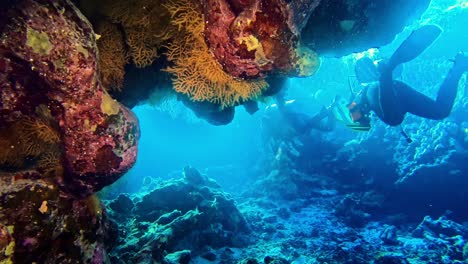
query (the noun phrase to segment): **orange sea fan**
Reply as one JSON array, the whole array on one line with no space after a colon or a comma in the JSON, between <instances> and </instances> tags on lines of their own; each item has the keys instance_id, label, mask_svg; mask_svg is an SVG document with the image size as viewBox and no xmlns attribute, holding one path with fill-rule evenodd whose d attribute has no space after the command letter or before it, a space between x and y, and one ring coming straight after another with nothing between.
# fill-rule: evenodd
<instances>
[{"instance_id":1,"label":"orange sea fan","mask_svg":"<svg viewBox=\"0 0 468 264\"><path fill-rule=\"evenodd\" d=\"M60 136L58 132L49 125L42 121L42 120L30 118L24 118L20 123L18 129L18 133L20 136L28 141L36 140L41 141L47 144L54 144L60 141Z\"/></svg>"},{"instance_id":2,"label":"orange sea fan","mask_svg":"<svg viewBox=\"0 0 468 264\"><path fill-rule=\"evenodd\" d=\"M166 70L174 75L173 82L174 90L180 93L187 94L193 101L207 101L221 105L221 108L230 107L248 99L256 99L268 85L264 80L257 80L249 81L236 79L226 73L210 52L203 36L204 28L204 18L196 3L190 0L182 0L178 1L172 0L165 5L172 17L171 23L179 29L179 33L176 40L167 46L167 59L175 64Z\"/></svg>"},{"instance_id":3,"label":"orange sea fan","mask_svg":"<svg viewBox=\"0 0 468 264\"><path fill-rule=\"evenodd\" d=\"M170 22L170 17L160 0L137 0L133 1L119 0L103 4L103 13L110 18L113 22L121 24L125 32L126 42L129 47L129 54L134 64L138 67L145 67L152 64L158 56L158 49L162 47L163 43L172 38L176 31Z\"/></svg>"},{"instance_id":4,"label":"orange sea fan","mask_svg":"<svg viewBox=\"0 0 468 264\"><path fill-rule=\"evenodd\" d=\"M127 39L126 41L130 49L130 54L133 62L137 67L142 68L146 66L151 65L158 56L157 49L158 51L159 46L156 42L151 39L153 36L149 35L146 29L141 27L124 27L127 35Z\"/></svg>"},{"instance_id":5,"label":"orange sea fan","mask_svg":"<svg viewBox=\"0 0 468 264\"><path fill-rule=\"evenodd\" d=\"M100 36L97 42L99 53L99 67L103 84L106 89L121 91L123 85L125 72L124 68L128 61L124 44L123 35L116 25L106 21L103 21L98 24L96 31Z\"/></svg>"},{"instance_id":6,"label":"orange sea fan","mask_svg":"<svg viewBox=\"0 0 468 264\"><path fill-rule=\"evenodd\" d=\"M61 161L62 157L62 153L60 152L58 148L51 148L51 149L41 155L37 163L37 167L43 174L44 175L48 177L58 177L62 176L63 172L63 166Z\"/></svg>"},{"instance_id":7,"label":"orange sea fan","mask_svg":"<svg viewBox=\"0 0 468 264\"><path fill-rule=\"evenodd\" d=\"M59 145L60 139L60 134L45 121L29 117L25 117L6 127L2 128L2 132L0 134L0 167L4 166L18 168L22 167L27 159L35 159L52 148Z\"/></svg>"}]
</instances>

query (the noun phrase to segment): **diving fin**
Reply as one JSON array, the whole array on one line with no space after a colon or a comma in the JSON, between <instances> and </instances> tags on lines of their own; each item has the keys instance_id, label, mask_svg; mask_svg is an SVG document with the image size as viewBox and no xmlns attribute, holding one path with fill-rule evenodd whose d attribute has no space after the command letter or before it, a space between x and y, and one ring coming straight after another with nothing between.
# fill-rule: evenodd
<instances>
[{"instance_id":1,"label":"diving fin","mask_svg":"<svg viewBox=\"0 0 468 264\"><path fill-rule=\"evenodd\" d=\"M420 28L414 30L393 54L388 63L387 66L392 70L400 64L410 61L417 57L422 53L439 37L442 32L442 28L436 25L425 25Z\"/></svg>"}]
</instances>

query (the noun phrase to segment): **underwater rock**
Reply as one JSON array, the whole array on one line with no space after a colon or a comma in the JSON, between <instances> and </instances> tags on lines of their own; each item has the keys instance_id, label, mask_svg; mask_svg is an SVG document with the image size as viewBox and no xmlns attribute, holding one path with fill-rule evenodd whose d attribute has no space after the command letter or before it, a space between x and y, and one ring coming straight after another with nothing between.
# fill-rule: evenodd
<instances>
[{"instance_id":1,"label":"underwater rock","mask_svg":"<svg viewBox=\"0 0 468 264\"><path fill-rule=\"evenodd\" d=\"M133 210L134 206L134 204L132 200L125 194L120 194L119 196L108 205L111 210L111 212L118 215L127 217L131 215L131 211Z\"/></svg>"},{"instance_id":2,"label":"underwater rock","mask_svg":"<svg viewBox=\"0 0 468 264\"><path fill-rule=\"evenodd\" d=\"M165 256L163 262L165 264L186 264L190 263L191 257L191 252L188 250L181 250L183 251L179 251L172 253L171 253Z\"/></svg>"},{"instance_id":3,"label":"underwater rock","mask_svg":"<svg viewBox=\"0 0 468 264\"><path fill-rule=\"evenodd\" d=\"M414 237L438 237L442 236L451 237L458 235L465 236L463 237L468 237L468 229L462 225L450 220L446 216L442 216L437 219L433 220L430 216L426 216L423 220L412 233Z\"/></svg>"},{"instance_id":4,"label":"underwater rock","mask_svg":"<svg viewBox=\"0 0 468 264\"><path fill-rule=\"evenodd\" d=\"M95 35L90 24L70 1L25 0L8 2L6 8L3 1L0 10L0 220L0 262L29 263L107 263L107 251L115 244L116 225L108 220L107 215L98 198L93 193L110 184L124 174L135 163L139 131L137 118L129 110L113 100L101 86L97 67Z\"/></svg>"},{"instance_id":5,"label":"underwater rock","mask_svg":"<svg viewBox=\"0 0 468 264\"><path fill-rule=\"evenodd\" d=\"M37 124L31 128L46 133L52 133L54 142L58 142L63 152L50 158L52 163L62 168L63 175L56 175L55 181L66 190L80 197L86 197L118 179L135 163L137 151L137 140L139 136L138 121L131 111L112 99L102 87L97 68L97 57L96 38L90 23L70 1L25 0L17 2L8 9L1 9L0 64L0 127L2 131L25 119ZM45 130L37 125L41 116L38 109L48 114L50 126L55 129ZM30 156L29 152L14 155ZM35 149L33 144L29 149Z\"/></svg>"},{"instance_id":6,"label":"underwater rock","mask_svg":"<svg viewBox=\"0 0 468 264\"><path fill-rule=\"evenodd\" d=\"M159 217L156 221L158 224L162 225L166 225L170 223L182 215L181 211L177 210L174 210L174 211L167 213L164 214Z\"/></svg>"},{"instance_id":7,"label":"underwater rock","mask_svg":"<svg viewBox=\"0 0 468 264\"><path fill-rule=\"evenodd\" d=\"M216 260L217 259L217 255L213 252L210 251L201 255L202 258L212 262Z\"/></svg>"},{"instance_id":8,"label":"underwater rock","mask_svg":"<svg viewBox=\"0 0 468 264\"><path fill-rule=\"evenodd\" d=\"M185 167L183 179L164 181L154 190L146 194L135 204L135 208L132 212L132 217L121 223L120 241L125 244L114 250L110 255L115 256L126 256L125 263L139 263L139 258L152 258L161 262L168 254L180 249L190 250L192 255L204 254L207 247L216 249L228 246L241 246L246 244L244 235L249 233L249 229L244 218L235 205L233 199L221 191L219 185L213 180L202 174L192 167Z\"/></svg>"},{"instance_id":9,"label":"underwater rock","mask_svg":"<svg viewBox=\"0 0 468 264\"><path fill-rule=\"evenodd\" d=\"M301 35L303 43L323 56L343 56L354 52L358 52L390 43L398 33L402 31L405 26L410 24L414 20L420 17L427 8L431 0L406 1L402 0L395 1L391 0L364 0L360 1L348 0L344 1L340 0L331 0L327 1L322 1L314 11L303 30Z\"/></svg>"},{"instance_id":10,"label":"underwater rock","mask_svg":"<svg viewBox=\"0 0 468 264\"><path fill-rule=\"evenodd\" d=\"M390 254L384 254L386 255L378 256L376 259L374 263L377 264L407 264L409 263L404 257L400 255Z\"/></svg>"},{"instance_id":11,"label":"underwater rock","mask_svg":"<svg viewBox=\"0 0 468 264\"><path fill-rule=\"evenodd\" d=\"M234 0L206 0L203 5L205 20L205 36L211 51L217 60L228 74L236 78L254 78L263 77L277 73L294 76L308 76L313 74L319 66L319 60L314 52L304 47L299 47L299 37L301 29L321 0L286 1L280 0L252 0L248 1Z\"/></svg>"},{"instance_id":12,"label":"underwater rock","mask_svg":"<svg viewBox=\"0 0 468 264\"><path fill-rule=\"evenodd\" d=\"M343 220L351 226L356 227L361 227L365 225L370 219L372 215L372 212L378 209L382 206L383 196L373 191L368 192L360 193L354 193L346 195L339 203L336 207L335 211L338 216L342 217Z\"/></svg>"},{"instance_id":13,"label":"underwater rock","mask_svg":"<svg viewBox=\"0 0 468 264\"><path fill-rule=\"evenodd\" d=\"M10 185L10 179L1 178L0 183L0 200L2 201L0 219L0 262L4 263L104 263L107 258L107 252L115 243L115 238L110 235L115 227L108 219L107 215L98 198L94 195L82 200L77 200L62 191L54 185L43 180L13 179L14 185Z\"/></svg>"},{"instance_id":14,"label":"underwater rock","mask_svg":"<svg viewBox=\"0 0 468 264\"><path fill-rule=\"evenodd\" d=\"M425 247L431 250L434 254L425 254L427 259L431 259L435 262L446 263L461 263L464 259L464 247L467 235L468 235L466 227L453 221L448 219L446 216L442 216L437 219L433 220L430 216L426 216L416 229L414 229L411 235L416 239L422 239ZM410 249L411 243L406 242L406 247Z\"/></svg>"},{"instance_id":15,"label":"underwater rock","mask_svg":"<svg viewBox=\"0 0 468 264\"><path fill-rule=\"evenodd\" d=\"M240 264L259 264L259 263L256 259L252 258L247 258L249 259L245 259L238 262Z\"/></svg>"},{"instance_id":16,"label":"underwater rock","mask_svg":"<svg viewBox=\"0 0 468 264\"><path fill-rule=\"evenodd\" d=\"M204 101L200 102L191 100L186 96L179 96L184 105L192 110L197 117L205 120L213 125L226 125L230 123L234 119L235 111L235 107L226 107L222 108L220 104L213 103Z\"/></svg>"},{"instance_id":17,"label":"underwater rock","mask_svg":"<svg viewBox=\"0 0 468 264\"><path fill-rule=\"evenodd\" d=\"M288 208L283 207L278 210L278 216L283 219L287 219L290 218L291 214L291 213Z\"/></svg>"},{"instance_id":18,"label":"underwater rock","mask_svg":"<svg viewBox=\"0 0 468 264\"><path fill-rule=\"evenodd\" d=\"M395 245L399 243L399 242L397 239L397 228L394 226L387 226L381 233L379 237L380 237L385 244L391 245Z\"/></svg>"},{"instance_id":19,"label":"underwater rock","mask_svg":"<svg viewBox=\"0 0 468 264\"><path fill-rule=\"evenodd\" d=\"M289 262L285 259L280 257L276 257L266 256L264 259L264 264L289 264Z\"/></svg>"}]
</instances>

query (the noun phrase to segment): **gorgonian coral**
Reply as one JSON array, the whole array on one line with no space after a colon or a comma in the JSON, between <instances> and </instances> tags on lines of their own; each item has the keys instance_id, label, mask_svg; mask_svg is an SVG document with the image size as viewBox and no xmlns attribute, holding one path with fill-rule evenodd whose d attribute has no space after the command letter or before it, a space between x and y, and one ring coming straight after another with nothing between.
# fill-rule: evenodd
<instances>
[{"instance_id":1,"label":"gorgonian coral","mask_svg":"<svg viewBox=\"0 0 468 264\"><path fill-rule=\"evenodd\" d=\"M31 162L36 160L40 161L52 154L56 157L54 162L48 162L48 165L61 166L59 163L61 153L57 145L60 143L60 135L56 127L46 113L43 113L43 107L38 107L37 110L38 115L35 117L23 117L9 126L1 129L0 138L0 166L18 169L28 166L34 166Z\"/></svg>"},{"instance_id":2,"label":"gorgonian coral","mask_svg":"<svg viewBox=\"0 0 468 264\"><path fill-rule=\"evenodd\" d=\"M134 64L138 67L145 67L152 64L158 55L158 50L165 42L171 38L173 30L169 21L170 18L163 6L161 0L141 0L129 1L121 0L119 1L106 1L102 6L102 12L114 22L121 24L125 32L126 40L129 50L129 54Z\"/></svg>"},{"instance_id":3,"label":"gorgonian coral","mask_svg":"<svg viewBox=\"0 0 468 264\"><path fill-rule=\"evenodd\" d=\"M177 92L185 94L195 101L207 101L221 105L221 108L229 107L250 99L256 99L268 85L263 79L248 81L234 78L225 72L221 66L211 53L204 39L205 21L204 16L198 3L190 0L183 0L181 1L170 1L165 5L171 16L171 22L179 31L174 40L167 47L167 58L174 64L166 70L174 75L173 84L174 88Z\"/></svg>"},{"instance_id":4,"label":"gorgonian coral","mask_svg":"<svg viewBox=\"0 0 468 264\"><path fill-rule=\"evenodd\" d=\"M96 32L100 37L97 42L99 53L99 67L103 85L108 90L114 90L121 91L123 84L125 72L124 68L128 61L128 57L125 48L122 34L116 25L106 21L101 21L96 28Z\"/></svg>"}]
</instances>

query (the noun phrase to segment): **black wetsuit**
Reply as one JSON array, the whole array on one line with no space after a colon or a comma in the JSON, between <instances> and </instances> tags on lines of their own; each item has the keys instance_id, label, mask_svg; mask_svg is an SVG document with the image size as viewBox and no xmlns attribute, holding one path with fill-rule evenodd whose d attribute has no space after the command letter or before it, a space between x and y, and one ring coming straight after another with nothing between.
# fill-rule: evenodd
<instances>
[{"instance_id":1,"label":"black wetsuit","mask_svg":"<svg viewBox=\"0 0 468 264\"><path fill-rule=\"evenodd\" d=\"M465 69L458 67L454 65L447 75L438 92L436 101L415 90L406 84L392 79L392 68L383 71L381 75L379 85L369 88L366 95L370 107L382 121L389 125L394 126L400 125L403 121L406 113L410 113L425 118L437 120L446 118L451 112L457 93L458 83Z\"/></svg>"}]
</instances>

